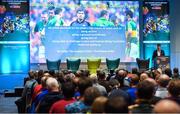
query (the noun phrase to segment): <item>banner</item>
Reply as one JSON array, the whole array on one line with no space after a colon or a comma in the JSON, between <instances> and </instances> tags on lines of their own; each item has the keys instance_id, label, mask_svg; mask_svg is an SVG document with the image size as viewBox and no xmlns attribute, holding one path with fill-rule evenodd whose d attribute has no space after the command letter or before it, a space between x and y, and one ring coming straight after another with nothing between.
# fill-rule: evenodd
<instances>
[{"instance_id":1,"label":"banner","mask_svg":"<svg viewBox=\"0 0 180 114\"><path fill-rule=\"evenodd\" d=\"M167 1L153 1L155 2L148 1L144 1L143 4L143 33L144 55L145 59L152 58L153 52L155 49L156 51L157 44L161 44L161 49L165 51L165 56L169 56L170 54L170 32L169 15L169 2ZM153 66L152 63L153 63L151 60L150 65Z\"/></svg>"},{"instance_id":2,"label":"banner","mask_svg":"<svg viewBox=\"0 0 180 114\"><path fill-rule=\"evenodd\" d=\"M29 50L29 1L27 0L1 0L0 9L0 73L27 73L29 69L29 55L30 57Z\"/></svg>"}]
</instances>

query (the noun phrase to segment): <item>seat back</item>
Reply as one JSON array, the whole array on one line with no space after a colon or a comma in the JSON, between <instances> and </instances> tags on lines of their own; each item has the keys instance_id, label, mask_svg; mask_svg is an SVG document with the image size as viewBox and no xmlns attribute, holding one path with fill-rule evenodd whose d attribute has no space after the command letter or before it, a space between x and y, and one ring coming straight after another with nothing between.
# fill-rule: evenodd
<instances>
[{"instance_id":1,"label":"seat back","mask_svg":"<svg viewBox=\"0 0 180 114\"><path fill-rule=\"evenodd\" d=\"M136 61L140 72L148 70L149 68L150 59L145 60L137 58L136 57Z\"/></svg>"},{"instance_id":2,"label":"seat back","mask_svg":"<svg viewBox=\"0 0 180 114\"><path fill-rule=\"evenodd\" d=\"M97 69L99 68L101 63L101 59L87 59L87 63L88 69L90 72L90 74L96 73Z\"/></svg>"},{"instance_id":3,"label":"seat back","mask_svg":"<svg viewBox=\"0 0 180 114\"><path fill-rule=\"evenodd\" d=\"M55 61L51 61L47 59L46 58L47 68L49 70L59 70L61 61L60 59Z\"/></svg>"},{"instance_id":4,"label":"seat back","mask_svg":"<svg viewBox=\"0 0 180 114\"><path fill-rule=\"evenodd\" d=\"M66 59L67 63L67 69L72 71L74 73L78 70L81 62L81 59L71 59L73 60L69 59Z\"/></svg>"},{"instance_id":5,"label":"seat back","mask_svg":"<svg viewBox=\"0 0 180 114\"><path fill-rule=\"evenodd\" d=\"M119 67L120 59L120 58L112 60L111 60L107 58L106 57L106 61L107 69L110 70L114 70L118 68Z\"/></svg>"}]
</instances>

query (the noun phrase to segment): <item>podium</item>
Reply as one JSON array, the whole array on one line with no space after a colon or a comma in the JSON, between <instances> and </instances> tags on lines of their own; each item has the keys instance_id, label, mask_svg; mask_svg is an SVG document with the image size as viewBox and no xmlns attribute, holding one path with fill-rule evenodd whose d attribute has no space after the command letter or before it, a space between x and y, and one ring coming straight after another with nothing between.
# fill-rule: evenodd
<instances>
[{"instance_id":1,"label":"podium","mask_svg":"<svg viewBox=\"0 0 180 114\"><path fill-rule=\"evenodd\" d=\"M163 70L166 68L170 68L170 57L168 56L158 56L160 57L156 57L154 60L154 67L155 69L160 68Z\"/></svg>"}]
</instances>

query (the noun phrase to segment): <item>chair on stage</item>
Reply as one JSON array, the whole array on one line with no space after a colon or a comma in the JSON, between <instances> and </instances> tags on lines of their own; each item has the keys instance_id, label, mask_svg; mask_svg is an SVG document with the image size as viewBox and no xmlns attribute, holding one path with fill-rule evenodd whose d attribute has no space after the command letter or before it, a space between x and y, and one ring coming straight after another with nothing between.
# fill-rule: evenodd
<instances>
[{"instance_id":1,"label":"chair on stage","mask_svg":"<svg viewBox=\"0 0 180 114\"><path fill-rule=\"evenodd\" d=\"M107 58L106 59L106 63L108 71L113 70L113 71L119 67L120 62L120 58L114 59L112 60L111 58L111 60Z\"/></svg>"},{"instance_id":2,"label":"chair on stage","mask_svg":"<svg viewBox=\"0 0 180 114\"><path fill-rule=\"evenodd\" d=\"M61 61L60 59L58 60L53 61L46 59L47 67L48 70L59 70L60 69L60 65Z\"/></svg>"},{"instance_id":3,"label":"chair on stage","mask_svg":"<svg viewBox=\"0 0 180 114\"><path fill-rule=\"evenodd\" d=\"M81 59L66 59L67 65L67 69L72 71L74 73L78 70L81 62Z\"/></svg>"},{"instance_id":4,"label":"chair on stage","mask_svg":"<svg viewBox=\"0 0 180 114\"><path fill-rule=\"evenodd\" d=\"M88 69L90 72L90 74L96 74L97 69L99 68L101 63L101 59L87 59L87 63Z\"/></svg>"},{"instance_id":5,"label":"chair on stage","mask_svg":"<svg viewBox=\"0 0 180 114\"><path fill-rule=\"evenodd\" d=\"M149 68L150 59L145 60L143 59L136 58L136 61L140 72L142 72L150 69Z\"/></svg>"}]
</instances>

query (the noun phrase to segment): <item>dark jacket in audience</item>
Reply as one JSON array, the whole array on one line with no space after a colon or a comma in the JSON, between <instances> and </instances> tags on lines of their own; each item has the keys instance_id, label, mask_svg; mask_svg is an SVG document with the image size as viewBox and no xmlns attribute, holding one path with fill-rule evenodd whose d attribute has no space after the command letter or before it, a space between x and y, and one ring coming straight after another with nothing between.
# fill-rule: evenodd
<instances>
[{"instance_id":1,"label":"dark jacket in audience","mask_svg":"<svg viewBox=\"0 0 180 114\"><path fill-rule=\"evenodd\" d=\"M38 108L37 112L42 113L48 113L52 105L57 101L63 98L63 95L58 92L51 92L47 94L46 94L42 100L41 101Z\"/></svg>"}]
</instances>

